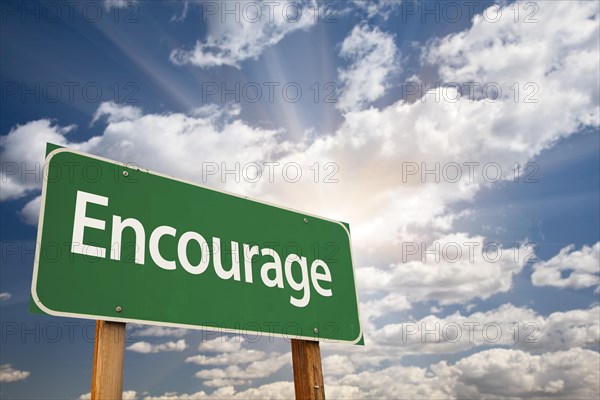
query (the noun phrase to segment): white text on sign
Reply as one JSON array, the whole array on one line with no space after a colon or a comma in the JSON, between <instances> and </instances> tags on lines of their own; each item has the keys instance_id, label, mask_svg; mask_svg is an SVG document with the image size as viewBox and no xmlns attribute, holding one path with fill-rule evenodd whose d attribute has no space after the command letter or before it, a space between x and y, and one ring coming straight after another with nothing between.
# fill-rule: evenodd
<instances>
[{"instance_id":1,"label":"white text on sign","mask_svg":"<svg viewBox=\"0 0 600 400\"><path fill-rule=\"evenodd\" d=\"M309 266L306 257L290 254L283 260L283 268L281 258L275 250L242 243L244 282L253 284L253 258L260 255L270 257L272 261L263 263L260 269L260 278L265 286L284 288L284 280L295 292L301 292L301 297L290 296L290 303L297 307L305 307L310 303L311 284L319 295L330 298L333 294L332 289L322 288L321 282L332 282L331 272L324 260L316 259ZM180 235L177 244L177 260L166 260L159 251L159 242L163 236L177 237L177 229L166 224L155 228L150 235L148 248L151 258L155 265L165 270L176 270L178 262L184 270L193 275L203 274L208 269L211 258L208 243L200 233L191 230ZM84 244L84 228L106 230L106 221L86 216L87 203L108 207L109 201L108 197L77 190L71 250L72 253L106 258L106 248ZM117 244L116 251L111 251L110 259L119 261L121 257L121 242L123 230L127 228L134 229L136 245L135 263L145 265L146 230L140 221L134 218L123 219L120 215L113 215L112 220L111 243ZM232 264L229 270L223 268L221 256L221 238L212 237L212 263L215 273L220 279L227 280L232 278L237 281L241 281L242 271L240 267L240 247L238 242L231 241ZM200 247L201 253L200 261L194 266L187 257L187 248L191 241ZM300 267L301 281L294 280L293 270Z\"/></svg>"}]
</instances>

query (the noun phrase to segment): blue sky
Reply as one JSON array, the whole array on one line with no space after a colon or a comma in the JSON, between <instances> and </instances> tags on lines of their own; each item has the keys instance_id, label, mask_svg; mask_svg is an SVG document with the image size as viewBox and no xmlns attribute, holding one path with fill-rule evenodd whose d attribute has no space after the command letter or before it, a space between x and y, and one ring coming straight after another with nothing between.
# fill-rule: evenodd
<instances>
[{"instance_id":1,"label":"blue sky","mask_svg":"<svg viewBox=\"0 0 600 400\"><path fill-rule=\"evenodd\" d=\"M0 200L1 267L0 272L1 349L0 392L2 398L85 398L89 392L93 350L93 322L28 314L28 308L45 142L54 143L230 191L350 223L365 347L322 344L327 398L540 398L598 398L600 379L600 265L599 8L597 2L556 1L526 2L405 2L254 2L80 1L75 3L2 1L0 78L2 83L0 124L2 169ZM131 326L127 345L124 382L125 398L288 398L293 396L290 344L283 339L238 341L214 332ZM278 169L273 180L205 174L207 163L233 168L253 163L299 164L304 176L295 184ZM462 330L461 338L447 337L457 324ZM458 259L444 248L462 249ZM424 327L441 337L422 335ZM318 180L314 175L315 162L320 163ZM498 257L482 249L499 249ZM494 340L496 326L503 333Z\"/></svg>"}]
</instances>

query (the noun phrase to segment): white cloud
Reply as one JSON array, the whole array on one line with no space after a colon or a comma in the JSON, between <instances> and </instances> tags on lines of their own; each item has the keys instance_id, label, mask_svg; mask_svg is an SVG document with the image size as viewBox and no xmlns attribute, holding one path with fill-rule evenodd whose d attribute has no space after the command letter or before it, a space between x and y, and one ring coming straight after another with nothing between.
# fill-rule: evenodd
<instances>
[{"instance_id":1,"label":"white cloud","mask_svg":"<svg viewBox=\"0 0 600 400\"><path fill-rule=\"evenodd\" d=\"M43 165L46 142L57 144L138 165L202 183L204 171L197 164L197 154L203 154L203 160L208 163L233 165L237 162L244 165L257 160L271 160L271 153L285 151L286 143L278 143L277 138L279 131L254 128L242 121L231 119L236 112L236 107L224 110L208 109L198 110L190 115L174 113L164 115L142 114L141 110L125 106L126 112L119 111L123 107L110 103L102 103L95 117L106 117L108 125L103 134L84 142L68 142L66 134L73 130L74 126L62 127L54 125L48 120L39 120L16 126L7 135L0 137L2 148L0 154L3 161L1 200L8 200L21 197L30 192L40 190L43 177ZM233 180L225 183L221 182L221 174L210 176L209 184L226 189L241 186ZM37 222L35 202L31 202L22 214L30 222ZM250 190L252 185L246 185L246 190ZM35 170L36 174L26 173ZM228 161L223 157L228 154Z\"/></svg>"},{"instance_id":2,"label":"white cloud","mask_svg":"<svg viewBox=\"0 0 600 400\"><path fill-rule=\"evenodd\" d=\"M27 378L31 373L27 371L23 371L15 369L9 364L2 364L0 367L0 382L13 382L23 380Z\"/></svg>"},{"instance_id":3,"label":"white cloud","mask_svg":"<svg viewBox=\"0 0 600 400\"><path fill-rule=\"evenodd\" d=\"M402 1L400 0L391 1L389 0L371 0L367 1L361 0L354 0L353 4L357 9L367 13L366 14L367 18L373 18L379 16L385 20L389 18L391 13L397 8L399 7Z\"/></svg>"},{"instance_id":4,"label":"white cloud","mask_svg":"<svg viewBox=\"0 0 600 400\"><path fill-rule=\"evenodd\" d=\"M214 356L198 355L189 357L184 361L202 365L223 365L244 364L265 359L267 356L266 352L250 349L240 349L234 352L221 353Z\"/></svg>"},{"instance_id":5,"label":"white cloud","mask_svg":"<svg viewBox=\"0 0 600 400\"><path fill-rule=\"evenodd\" d=\"M498 346L513 346L531 352L540 352L562 350L577 347L593 346L600 342L600 306L584 310L575 310L553 313L546 317L540 315L528 308L516 307L511 304L505 304L494 310L466 315L457 312L442 318L430 315L419 320L387 324L368 335L373 345L372 350L387 355L392 359L403 354L433 354L454 353L464 351L481 346L493 347Z\"/></svg>"},{"instance_id":6,"label":"white cloud","mask_svg":"<svg viewBox=\"0 0 600 400\"><path fill-rule=\"evenodd\" d=\"M342 110L354 110L359 109L380 98L384 95L388 86L387 82L393 72L399 71L397 56L397 49L392 35L381 31L377 28L370 28L366 26L355 26L349 36L345 38L341 46L340 55L350 60L350 65L339 70L339 77L344 87L338 105Z\"/></svg>"},{"instance_id":7,"label":"white cloud","mask_svg":"<svg viewBox=\"0 0 600 400\"><path fill-rule=\"evenodd\" d=\"M425 249L419 250L420 259L395 264L388 268L367 267L357 271L359 287L366 291L397 291L403 294L409 302L423 301L431 299L442 305L467 302L475 298L487 299L494 294L511 290L513 276L521 272L525 259L530 253L524 245L513 249L501 248L487 244L484 238L480 236L471 237L462 232L441 237ZM378 305L379 311L371 311L372 304L366 303L367 313L378 315L386 312L384 304ZM414 251L412 244L404 247L404 256ZM403 300L399 295L397 300Z\"/></svg>"},{"instance_id":8,"label":"white cloud","mask_svg":"<svg viewBox=\"0 0 600 400\"><path fill-rule=\"evenodd\" d=\"M355 368L352 362L348 356L340 355L333 355L323 358L322 360L323 376L341 376L354 373L355 372Z\"/></svg>"},{"instance_id":9,"label":"white cloud","mask_svg":"<svg viewBox=\"0 0 600 400\"><path fill-rule=\"evenodd\" d=\"M286 365L291 365L291 353L284 354L272 354L270 358L263 360L253 362L244 368L241 368L236 365L231 365L225 368L204 369L196 373L195 376L200 379L207 380L227 379L242 380L265 378L276 372Z\"/></svg>"},{"instance_id":10,"label":"white cloud","mask_svg":"<svg viewBox=\"0 0 600 400\"><path fill-rule=\"evenodd\" d=\"M554 312L547 317L541 319L539 341L536 343L529 343L522 334L519 346L529 351L551 351L562 350L574 347L590 347L597 346L600 342L600 307L597 306L586 310L572 310L564 312ZM528 333L533 332L529 328Z\"/></svg>"},{"instance_id":11,"label":"white cloud","mask_svg":"<svg viewBox=\"0 0 600 400\"><path fill-rule=\"evenodd\" d=\"M394 363L406 355L433 354L437 355L458 353L499 346L512 348L534 353L564 350L577 347L595 349L600 341L600 308L596 306L585 309L577 309L564 312L554 312L546 317L527 307L504 304L493 310L465 315L459 312L442 317L430 315L419 318L414 318L405 312L385 315L376 321L363 319L363 327L366 343L364 347L347 347L334 344L322 343L323 354L334 354L346 356L356 371L381 367Z\"/></svg>"},{"instance_id":12,"label":"white cloud","mask_svg":"<svg viewBox=\"0 0 600 400\"><path fill-rule=\"evenodd\" d=\"M227 65L239 68L241 62L250 59L257 59L266 48L276 45L287 35L298 30L305 30L314 25L314 18L308 7L316 7L316 3L312 1L286 2L249 2L239 1L234 3L222 2L215 2L211 3L218 9L216 13L207 13L208 33L206 40L198 40L191 50L175 49L170 56L171 61L178 65L189 64L205 68ZM237 10L234 15L230 15L225 18L221 11L227 7Z\"/></svg>"},{"instance_id":13,"label":"white cloud","mask_svg":"<svg viewBox=\"0 0 600 400\"><path fill-rule=\"evenodd\" d=\"M399 393L410 394L410 398L435 399L452 398L452 378L449 372L444 371L437 376L433 376L426 368L397 366L374 370L368 370L346 375L338 379L326 377L325 385L326 397L331 397L327 394L332 388L339 387L354 388L356 394L352 398L358 399L369 398L373 399L396 398Z\"/></svg>"},{"instance_id":14,"label":"white cloud","mask_svg":"<svg viewBox=\"0 0 600 400\"><path fill-rule=\"evenodd\" d=\"M0 292L0 301L5 301L9 300L12 296L10 293L6 292L2 292L1 294Z\"/></svg>"},{"instance_id":15,"label":"white cloud","mask_svg":"<svg viewBox=\"0 0 600 400\"><path fill-rule=\"evenodd\" d=\"M127 351L128 350L139 353L155 353L169 351L173 351L180 352L184 350L188 347L184 339L181 339L176 342L171 341L169 342L157 344L153 344L143 341L135 343L127 347Z\"/></svg>"},{"instance_id":16,"label":"white cloud","mask_svg":"<svg viewBox=\"0 0 600 400\"><path fill-rule=\"evenodd\" d=\"M91 123L93 124L99 120L103 117L106 117L109 123L115 123L125 121L129 121L134 120L140 118L142 114L140 109L134 106L124 105L118 105L113 102L102 102L94 114L93 119Z\"/></svg>"},{"instance_id":17,"label":"white cloud","mask_svg":"<svg viewBox=\"0 0 600 400\"><path fill-rule=\"evenodd\" d=\"M576 289L598 286L600 282L600 242L590 247L586 245L579 250L575 250L575 245L570 245L560 250L559 254L553 257L549 260L537 263L533 267L534 271L531 277L533 285L538 286L551 286ZM567 276L563 277L563 272L568 272Z\"/></svg>"},{"instance_id":18,"label":"white cloud","mask_svg":"<svg viewBox=\"0 0 600 400\"><path fill-rule=\"evenodd\" d=\"M459 361L452 369L461 375L456 382L455 393L458 398L504 398L508 397L567 398L597 398L600 394L598 383L600 379L600 358L596 351L584 350L576 348L565 351L535 355L516 350L493 349L475 354Z\"/></svg>"},{"instance_id":19,"label":"white cloud","mask_svg":"<svg viewBox=\"0 0 600 400\"><path fill-rule=\"evenodd\" d=\"M238 386L248 384L249 381L244 380L226 379L222 379L218 378L220 379L213 379L204 381L203 384L208 387L227 387Z\"/></svg>"},{"instance_id":20,"label":"white cloud","mask_svg":"<svg viewBox=\"0 0 600 400\"><path fill-rule=\"evenodd\" d=\"M518 118L520 112L536 112L536 117L530 122L535 125L540 141L528 150L534 154L549 143L577 129L580 124L599 125L599 112L597 106L600 100L598 76L598 64L599 28L598 23L599 3L579 1L574 8L572 2L539 3L538 23L515 23L513 13L506 7L500 10L501 18L492 24L480 15L475 16L472 27L465 31L445 37L432 43L425 55L427 61L438 68L440 75L445 82L497 82L503 89L503 97L508 100L514 97L509 87L517 82L523 85L530 81L539 87L539 106L530 106L521 99L517 102L506 102L504 112L500 115L491 117L505 124L506 129L525 125ZM527 134L513 135L508 142L515 149L528 145ZM519 11L523 16L530 8L524 3L518 3ZM495 11L490 11L488 15L494 15Z\"/></svg>"},{"instance_id":21,"label":"white cloud","mask_svg":"<svg viewBox=\"0 0 600 400\"><path fill-rule=\"evenodd\" d=\"M135 4L139 1L137 0L104 0L104 5L106 10L108 11L113 8L117 9L121 9L126 8L130 6L130 4Z\"/></svg>"},{"instance_id":22,"label":"white cloud","mask_svg":"<svg viewBox=\"0 0 600 400\"><path fill-rule=\"evenodd\" d=\"M259 399L269 400L290 399L294 396L293 382L272 382L256 388L251 388L240 392L236 392L233 386L228 386L222 387L209 394L203 391L189 394L166 393L160 396L145 397L144 400L193 400L216 399L229 399L236 400Z\"/></svg>"},{"instance_id":23,"label":"white cloud","mask_svg":"<svg viewBox=\"0 0 600 400\"><path fill-rule=\"evenodd\" d=\"M244 338L238 336L232 337L222 336L210 340L202 341L197 349L201 352L230 353L234 353L240 351Z\"/></svg>"},{"instance_id":24,"label":"white cloud","mask_svg":"<svg viewBox=\"0 0 600 400\"><path fill-rule=\"evenodd\" d=\"M178 328L174 328L152 325L134 325L134 329L133 333L138 336L147 337L165 337L169 336L176 337L182 337L186 335L189 331L188 329Z\"/></svg>"},{"instance_id":25,"label":"white cloud","mask_svg":"<svg viewBox=\"0 0 600 400\"><path fill-rule=\"evenodd\" d=\"M37 225L38 223L41 204L41 196L37 196L27 203L19 213L19 215L24 222L31 225Z\"/></svg>"},{"instance_id":26,"label":"white cloud","mask_svg":"<svg viewBox=\"0 0 600 400\"><path fill-rule=\"evenodd\" d=\"M124 391L122 394L122 400L135 400L137 399L137 395L136 391L132 391L130 390L128 391Z\"/></svg>"},{"instance_id":27,"label":"white cloud","mask_svg":"<svg viewBox=\"0 0 600 400\"><path fill-rule=\"evenodd\" d=\"M0 196L1 201L20 198L29 193L40 189L43 177L43 164L46 142L51 142L58 145L65 145L67 141L66 135L75 129L74 125L63 127L56 126L51 120L44 119L18 125L11 129L7 135L0 136L0 159L2 159L2 170L0 174L2 185Z\"/></svg>"},{"instance_id":28,"label":"white cloud","mask_svg":"<svg viewBox=\"0 0 600 400\"><path fill-rule=\"evenodd\" d=\"M600 377L600 358L595 351L574 348L566 351L533 355L520 350L492 349L480 352L464 358L452 365L444 361L431 365L427 368L394 366L378 370L369 370L326 381L326 392L336 387L342 387L354 398L396 398L398 393L410 393L412 398L426 399L437 398L486 398L491 399L508 398L597 398L599 394L598 381Z\"/></svg>"},{"instance_id":29,"label":"white cloud","mask_svg":"<svg viewBox=\"0 0 600 400\"><path fill-rule=\"evenodd\" d=\"M410 393L410 397L418 399L487 398L491 399L510 398L597 398L600 391L597 383L600 378L600 358L596 351L574 348L564 351L551 352L535 355L520 350L504 349L490 349L467 356L452 364L442 361L423 368L398 365L347 373L337 376L325 374L325 389L327 398L368 399L397 398L399 393ZM223 386L211 393L203 391L189 394L166 393L161 396L147 396L145 400L216 399L220 398L241 399L258 398L267 399L293 398L293 382L275 382L238 392L231 386ZM225 381L229 378L215 378Z\"/></svg>"},{"instance_id":30,"label":"white cloud","mask_svg":"<svg viewBox=\"0 0 600 400\"><path fill-rule=\"evenodd\" d=\"M360 304L360 310L363 321L370 321L392 312L397 312L411 309L411 305L406 296L401 294L392 292L379 299L374 300L370 300ZM357 280L362 281L362 275Z\"/></svg>"}]
</instances>

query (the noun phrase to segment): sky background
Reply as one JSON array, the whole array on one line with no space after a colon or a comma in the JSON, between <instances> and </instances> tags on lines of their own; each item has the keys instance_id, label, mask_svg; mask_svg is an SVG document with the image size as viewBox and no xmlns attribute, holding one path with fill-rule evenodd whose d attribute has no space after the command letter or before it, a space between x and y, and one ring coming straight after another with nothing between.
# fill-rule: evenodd
<instances>
[{"instance_id":1,"label":"sky background","mask_svg":"<svg viewBox=\"0 0 600 400\"><path fill-rule=\"evenodd\" d=\"M2 0L0 77L1 81L0 299L1 337L0 397L5 398L86 398L89 394L92 368L94 321L28 314L45 146L50 142L270 202L350 223L365 346L321 344L327 398L598 398L600 391L600 268L599 3L595 1L482 1L280 2L104 1L47 2ZM211 332L129 325L123 384L126 398L293 398L290 343L283 339L237 337ZM257 183L242 174L221 175L223 168L280 162L271 182L265 171ZM290 163L299 165L303 176L296 182L282 171ZM220 173L206 175L206 165L216 163Z\"/></svg>"}]
</instances>

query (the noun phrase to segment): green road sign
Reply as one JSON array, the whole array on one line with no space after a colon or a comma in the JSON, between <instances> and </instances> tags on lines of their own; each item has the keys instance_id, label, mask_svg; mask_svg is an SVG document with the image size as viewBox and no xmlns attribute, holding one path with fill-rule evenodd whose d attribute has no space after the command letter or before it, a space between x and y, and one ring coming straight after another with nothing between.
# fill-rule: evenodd
<instances>
[{"instance_id":1,"label":"green road sign","mask_svg":"<svg viewBox=\"0 0 600 400\"><path fill-rule=\"evenodd\" d=\"M65 148L48 147L32 287L33 307L51 315L218 330L338 342L359 343L362 337L352 261L349 229L346 224L203 187L189 182Z\"/></svg>"}]
</instances>

